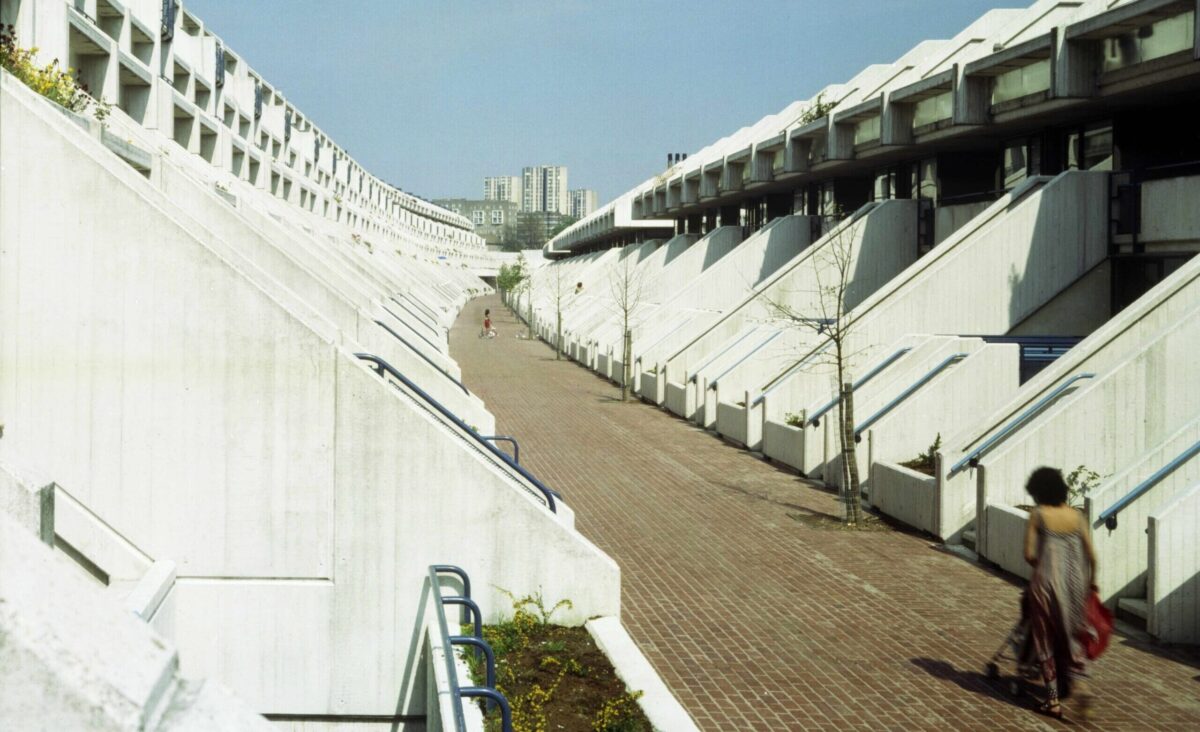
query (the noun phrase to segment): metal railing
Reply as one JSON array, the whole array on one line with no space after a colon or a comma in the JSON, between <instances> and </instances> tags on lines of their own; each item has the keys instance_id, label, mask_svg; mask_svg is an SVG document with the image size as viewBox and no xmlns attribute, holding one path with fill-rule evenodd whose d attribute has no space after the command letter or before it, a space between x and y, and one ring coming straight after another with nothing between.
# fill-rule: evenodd
<instances>
[{"instance_id":1,"label":"metal railing","mask_svg":"<svg viewBox=\"0 0 1200 732\"><path fill-rule=\"evenodd\" d=\"M708 390L716 390L718 386L719 380L734 370L785 331L777 330L776 331L729 367L716 376L708 386Z\"/></svg>"},{"instance_id":2,"label":"metal railing","mask_svg":"<svg viewBox=\"0 0 1200 732\"><path fill-rule=\"evenodd\" d=\"M497 457L505 464L509 466L536 488L543 496L550 511L557 514L555 498L562 495L548 487L497 447L464 422L460 418L406 377L385 360L373 354L367 353L355 353L356 358L371 363L381 378L389 374L419 396L439 413L471 437L488 452Z\"/></svg>"},{"instance_id":3,"label":"metal railing","mask_svg":"<svg viewBox=\"0 0 1200 732\"><path fill-rule=\"evenodd\" d=\"M1117 517L1119 512L1160 482L1169 474L1196 455L1200 453L1200 442L1196 442L1175 458L1136 486L1114 504L1100 514L1099 518L1111 532L1117 528Z\"/></svg>"},{"instance_id":4,"label":"metal railing","mask_svg":"<svg viewBox=\"0 0 1200 732\"><path fill-rule=\"evenodd\" d=\"M698 366L694 370L689 380L694 383L697 381L699 372L715 361L747 338L758 332L757 326L743 334L727 346L705 360Z\"/></svg>"},{"instance_id":5,"label":"metal railing","mask_svg":"<svg viewBox=\"0 0 1200 732\"><path fill-rule=\"evenodd\" d=\"M453 377L446 371L439 366L431 359L383 322L379 320L373 321L388 332L394 337L429 364L433 368L442 374L460 388L470 397L470 392L461 382Z\"/></svg>"},{"instance_id":6,"label":"metal railing","mask_svg":"<svg viewBox=\"0 0 1200 732\"><path fill-rule=\"evenodd\" d=\"M855 391L867 383L880 373L912 350L912 347L904 347L891 354L851 385L851 391ZM822 416L834 408L840 402L840 395L813 412L813 416L809 417L809 424L813 427L818 427Z\"/></svg>"},{"instance_id":7,"label":"metal railing","mask_svg":"<svg viewBox=\"0 0 1200 732\"><path fill-rule=\"evenodd\" d=\"M780 375L771 381L758 397L753 401L751 406L756 406L763 401L768 395L785 382L787 378L812 361L820 356L833 345L833 342L827 340L824 345L810 353Z\"/></svg>"},{"instance_id":8,"label":"metal railing","mask_svg":"<svg viewBox=\"0 0 1200 732\"><path fill-rule=\"evenodd\" d=\"M494 442L498 441L510 443L513 447L513 462L519 464L520 449L518 441L514 437L502 435L486 435L481 437L485 440Z\"/></svg>"},{"instance_id":9,"label":"metal railing","mask_svg":"<svg viewBox=\"0 0 1200 732\"><path fill-rule=\"evenodd\" d=\"M454 714L454 729L460 732L466 732L466 724L462 698L485 698L499 707L501 711L503 732L512 732L512 714L507 700L495 687L495 659L493 650L483 638L478 607L470 597L470 581L466 571L454 565L430 565L428 569L430 591L437 594L437 618ZM486 663L486 686L459 687L453 649L457 645L467 645L475 648L477 655L483 653ZM450 635L445 615L444 604L465 604L472 608L475 614L474 636ZM463 583L463 596L442 596L438 576L444 573L456 574Z\"/></svg>"},{"instance_id":10,"label":"metal railing","mask_svg":"<svg viewBox=\"0 0 1200 732\"><path fill-rule=\"evenodd\" d=\"M855 428L854 437L856 442L861 441L861 434L867 430L877 421L951 365L966 358L969 354L961 352L947 357L890 401Z\"/></svg>"},{"instance_id":11,"label":"metal railing","mask_svg":"<svg viewBox=\"0 0 1200 732\"><path fill-rule=\"evenodd\" d=\"M1009 422L998 432L953 465L948 472L952 475L966 466L977 467L981 456L1039 412L1078 381L1093 378L1096 374L1088 372L1074 375L1057 387L1050 393Z\"/></svg>"}]
</instances>

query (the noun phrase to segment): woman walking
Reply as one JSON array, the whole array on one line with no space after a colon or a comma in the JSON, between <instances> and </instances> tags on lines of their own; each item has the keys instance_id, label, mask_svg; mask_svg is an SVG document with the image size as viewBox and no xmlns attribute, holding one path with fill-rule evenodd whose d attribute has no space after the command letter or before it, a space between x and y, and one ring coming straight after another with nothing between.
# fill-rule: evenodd
<instances>
[{"instance_id":1,"label":"woman walking","mask_svg":"<svg viewBox=\"0 0 1200 732\"><path fill-rule=\"evenodd\" d=\"M1034 568L1026 596L1031 645L1046 687L1046 700L1037 710L1052 717L1062 718L1061 701L1071 695L1073 686L1078 686L1082 714L1086 715L1091 698L1080 682L1085 673L1086 655L1084 641L1092 630L1085 611L1094 585L1096 566L1095 555L1086 516L1068 504L1068 488L1059 470L1041 466L1030 475L1026 488L1037 505L1030 513L1025 536L1025 558Z\"/></svg>"}]
</instances>

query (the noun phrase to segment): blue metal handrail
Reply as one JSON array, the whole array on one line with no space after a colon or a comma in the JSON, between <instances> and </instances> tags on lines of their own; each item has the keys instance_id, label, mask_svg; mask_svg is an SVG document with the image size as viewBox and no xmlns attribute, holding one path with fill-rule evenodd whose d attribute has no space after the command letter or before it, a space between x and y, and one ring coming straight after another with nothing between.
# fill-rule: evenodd
<instances>
[{"instance_id":1,"label":"blue metal handrail","mask_svg":"<svg viewBox=\"0 0 1200 732\"><path fill-rule=\"evenodd\" d=\"M444 375L448 379L458 386L469 396L470 393L466 386L453 377L446 371L440 367L431 359L426 355L393 330L390 326L379 320L373 321L383 328L403 344L423 359L433 368Z\"/></svg>"},{"instance_id":2,"label":"blue metal handrail","mask_svg":"<svg viewBox=\"0 0 1200 732\"><path fill-rule=\"evenodd\" d=\"M465 718L461 701L461 691L458 685L457 674L454 662L454 655L449 639L450 635L448 629L443 606L439 600L436 605L436 612L446 669L447 681L451 695L454 700L453 704L455 729L459 732L466 732ZM437 565L431 565L428 571L430 586L430 591L440 596Z\"/></svg>"},{"instance_id":3,"label":"blue metal handrail","mask_svg":"<svg viewBox=\"0 0 1200 732\"><path fill-rule=\"evenodd\" d=\"M911 347L905 347L894 352L851 385L851 391L855 391L868 382L899 359L911 351ZM814 412L809 421L811 426L818 427L820 423L820 418L836 406L840 400L840 392L839 395Z\"/></svg>"},{"instance_id":4,"label":"blue metal handrail","mask_svg":"<svg viewBox=\"0 0 1200 732\"><path fill-rule=\"evenodd\" d=\"M460 732L466 732L465 717L461 699L482 697L501 707L502 723L502 732L512 732L511 713L507 700L495 687L495 658L493 650L483 638L479 622L479 609L470 598L470 580L465 570L454 565L429 565L428 572L430 590L438 595L437 616L447 674L447 681L453 702L455 728ZM486 687L459 687L453 649L456 644L474 646L477 658L482 651L486 660ZM475 636L450 635L448 629L443 606L467 599L476 614ZM438 578L439 573L452 573L458 576L463 584L464 596L441 596Z\"/></svg>"},{"instance_id":5,"label":"blue metal handrail","mask_svg":"<svg viewBox=\"0 0 1200 732\"><path fill-rule=\"evenodd\" d=\"M772 380L764 391L753 401L751 406L756 406L764 400L770 393L783 384L788 377L813 360L821 355L833 345L833 342L827 340L824 345L810 353L800 360L781 375Z\"/></svg>"},{"instance_id":6,"label":"blue metal handrail","mask_svg":"<svg viewBox=\"0 0 1200 732\"><path fill-rule=\"evenodd\" d=\"M711 356L698 366L694 370L689 380L694 383L697 381L699 372L726 353L731 350L744 340L758 332L759 328L756 326L746 332L723 349Z\"/></svg>"},{"instance_id":7,"label":"blue metal handrail","mask_svg":"<svg viewBox=\"0 0 1200 732\"><path fill-rule=\"evenodd\" d=\"M441 353L442 349L427 338L409 324L406 320L395 313L385 305L381 305L382 309L384 310L399 322L428 344L438 352Z\"/></svg>"},{"instance_id":8,"label":"blue metal handrail","mask_svg":"<svg viewBox=\"0 0 1200 732\"><path fill-rule=\"evenodd\" d=\"M734 370L777 337L784 332L781 330L776 330L772 335L767 338L748 353L716 376L708 386L708 390L716 390L720 379Z\"/></svg>"},{"instance_id":9,"label":"blue metal handrail","mask_svg":"<svg viewBox=\"0 0 1200 732\"><path fill-rule=\"evenodd\" d=\"M382 378L386 373L399 381L433 407L444 417L448 419L477 442L488 452L501 459L503 463L511 467L541 492L551 512L556 513L555 496L562 497L559 493L549 488L519 464L513 462L509 456L483 437L473 428L465 423L456 415L402 374L385 360L373 354L367 353L355 353L357 358L374 364L375 369Z\"/></svg>"},{"instance_id":10,"label":"blue metal handrail","mask_svg":"<svg viewBox=\"0 0 1200 732\"><path fill-rule=\"evenodd\" d=\"M1031 418L1078 381L1095 377L1094 373L1087 372L1072 376L1046 396L1005 425L1002 429L978 447L950 467L949 474L953 474L961 470L964 466L977 467L981 456Z\"/></svg>"},{"instance_id":11,"label":"blue metal handrail","mask_svg":"<svg viewBox=\"0 0 1200 732\"><path fill-rule=\"evenodd\" d=\"M484 687L465 687L458 690L459 697L482 697L488 699L498 705L501 709L502 721L502 732L512 732L512 719L511 710L505 697L496 690Z\"/></svg>"},{"instance_id":12,"label":"blue metal handrail","mask_svg":"<svg viewBox=\"0 0 1200 732\"><path fill-rule=\"evenodd\" d=\"M1117 529L1117 517L1118 513L1184 463L1200 453L1200 442L1196 442L1167 464L1140 483L1110 507L1100 514L1099 519L1104 522L1107 529L1112 530Z\"/></svg>"},{"instance_id":13,"label":"blue metal handrail","mask_svg":"<svg viewBox=\"0 0 1200 732\"><path fill-rule=\"evenodd\" d=\"M519 459L520 449L518 441L514 437L502 435L489 435L481 437L485 440L492 441L501 441L511 443L514 451L513 458L514 463L519 464Z\"/></svg>"},{"instance_id":14,"label":"blue metal handrail","mask_svg":"<svg viewBox=\"0 0 1200 732\"><path fill-rule=\"evenodd\" d=\"M855 428L854 437L856 441L860 441L860 435L873 424L935 377L942 371L951 365L966 358L969 354L960 352L949 356L890 401L886 405L866 419L863 423Z\"/></svg>"},{"instance_id":15,"label":"blue metal handrail","mask_svg":"<svg viewBox=\"0 0 1200 732\"><path fill-rule=\"evenodd\" d=\"M468 645L475 649L477 657L480 652L484 655L486 662L486 687L495 688L495 657L494 652L490 645L484 639L471 636L452 635L447 639L451 645Z\"/></svg>"}]
</instances>

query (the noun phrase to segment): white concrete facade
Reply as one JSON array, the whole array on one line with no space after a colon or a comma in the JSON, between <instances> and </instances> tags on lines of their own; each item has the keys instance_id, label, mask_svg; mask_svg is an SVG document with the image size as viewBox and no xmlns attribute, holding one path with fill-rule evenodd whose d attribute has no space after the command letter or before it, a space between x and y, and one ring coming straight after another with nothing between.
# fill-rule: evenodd
<instances>
[{"instance_id":1,"label":"white concrete facade","mask_svg":"<svg viewBox=\"0 0 1200 732\"><path fill-rule=\"evenodd\" d=\"M1039 0L1024 10L992 10L950 40L925 41L889 65L879 63L693 153L568 229L545 246L558 260L539 273L533 296L534 326L547 341L557 337L557 309L545 290L561 267L569 280L587 277L586 291L562 310L564 351L613 380L621 379L624 355L608 289L633 251L646 292L632 346L634 388L644 399L811 477L837 475L836 408L826 337L781 312L815 323L827 309L816 294L834 273L829 254L842 239L854 261L844 302L855 394L859 471L871 505L950 542L974 542L980 555L1018 574L1025 571L1019 550L1024 478L1040 464L1093 466L1110 480L1093 492L1088 510L1097 528L1116 506L1132 544L1115 542L1100 563L1113 569L1102 585L1106 601L1151 608L1159 566L1162 616L1146 622L1153 632L1175 633L1180 612L1198 613L1188 581L1200 567L1145 542L1148 521L1161 514L1163 536L1176 536L1191 504L1180 496L1194 483L1193 462L1171 462L1191 443L1178 432L1200 416L1188 378L1199 341L1189 325L1200 236L1194 203L1200 193L1200 152L1178 120L1192 118L1200 85L1199 4L1191 0ZM934 477L900 467L941 436ZM650 252L638 243L661 221L674 224ZM1161 470L1169 472L1151 487L1125 495ZM713 248L714 237L729 237L734 246Z\"/></svg>"}]
</instances>

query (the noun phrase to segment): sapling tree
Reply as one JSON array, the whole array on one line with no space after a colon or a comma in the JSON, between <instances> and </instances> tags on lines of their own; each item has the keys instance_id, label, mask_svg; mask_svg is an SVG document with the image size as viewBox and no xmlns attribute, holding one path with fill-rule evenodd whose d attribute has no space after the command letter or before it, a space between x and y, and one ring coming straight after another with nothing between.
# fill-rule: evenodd
<instances>
[{"instance_id":1,"label":"sapling tree","mask_svg":"<svg viewBox=\"0 0 1200 732\"><path fill-rule=\"evenodd\" d=\"M643 298L644 282L643 274L627 251L621 260L611 266L609 274L609 284L613 302L621 318L622 352L621 399L626 402L632 377L631 353L632 349L632 327Z\"/></svg>"},{"instance_id":2,"label":"sapling tree","mask_svg":"<svg viewBox=\"0 0 1200 732\"><path fill-rule=\"evenodd\" d=\"M847 295L851 287L856 254L854 244L854 224L838 225L841 211L828 218L832 232L811 258L815 288L799 305L784 297L767 298L768 309L790 325L815 334L829 344L821 352L819 358L834 371L837 396L837 429L840 460L840 489L845 508L845 522L855 527L862 523L861 488L857 462L852 376L853 359L857 354L852 349L851 337L855 323L849 311Z\"/></svg>"}]
</instances>

